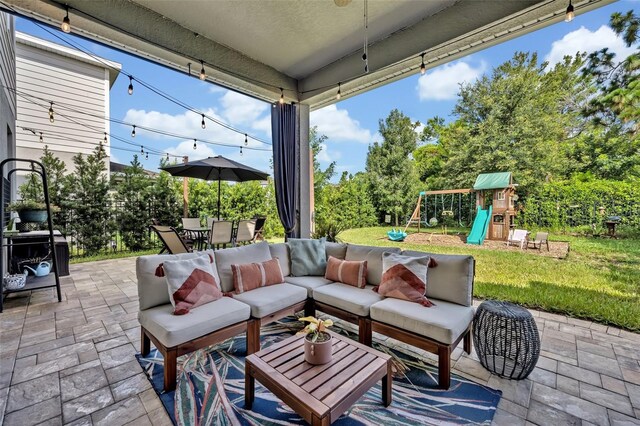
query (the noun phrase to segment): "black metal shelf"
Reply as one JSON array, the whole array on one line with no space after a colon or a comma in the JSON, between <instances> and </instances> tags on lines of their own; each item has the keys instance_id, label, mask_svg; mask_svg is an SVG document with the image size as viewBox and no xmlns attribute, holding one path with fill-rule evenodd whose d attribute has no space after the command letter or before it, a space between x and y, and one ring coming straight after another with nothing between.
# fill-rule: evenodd
<instances>
[{"instance_id":1,"label":"black metal shelf","mask_svg":"<svg viewBox=\"0 0 640 426\"><path fill-rule=\"evenodd\" d=\"M3 289L0 293L0 313L2 312L5 294L37 290L49 288L56 288L58 302L62 301L57 258L55 249L56 235L53 229L46 171L42 163L34 160L14 158L9 158L0 162L0 176L6 176L0 189L0 273L11 270L13 247L48 244L50 249L53 271L45 277L27 276L25 287L15 290ZM7 204L10 198L11 179L15 177L18 171L38 174L41 179L45 203L48 215L47 220L47 230L41 231L29 232L5 235L6 211ZM47 239L47 241L21 242L15 242L11 240L29 237L29 235ZM20 167L21 162L29 167Z\"/></svg>"}]
</instances>

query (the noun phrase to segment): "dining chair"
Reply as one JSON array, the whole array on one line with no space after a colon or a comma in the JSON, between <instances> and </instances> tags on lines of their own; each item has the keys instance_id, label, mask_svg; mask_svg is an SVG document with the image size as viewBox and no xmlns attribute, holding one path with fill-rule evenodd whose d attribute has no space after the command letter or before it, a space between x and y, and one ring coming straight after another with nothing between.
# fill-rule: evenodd
<instances>
[{"instance_id":1,"label":"dining chair","mask_svg":"<svg viewBox=\"0 0 640 426\"><path fill-rule=\"evenodd\" d=\"M257 240L264 241L264 235L263 235L265 223L266 223L266 217L257 217L255 220L255 227L254 234L252 240L255 244L255 242L259 241Z\"/></svg>"},{"instance_id":2,"label":"dining chair","mask_svg":"<svg viewBox=\"0 0 640 426\"><path fill-rule=\"evenodd\" d=\"M157 225L151 225L150 227L157 235L160 240L164 245L165 250L170 254L175 254L186 253L191 252L191 250L173 227Z\"/></svg>"},{"instance_id":3,"label":"dining chair","mask_svg":"<svg viewBox=\"0 0 640 426\"><path fill-rule=\"evenodd\" d=\"M212 222L209 234L208 244L210 248L218 248L222 245L225 249L227 244L231 244L233 239L233 221L218 221L216 220Z\"/></svg>"},{"instance_id":4,"label":"dining chair","mask_svg":"<svg viewBox=\"0 0 640 426\"><path fill-rule=\"evenodd\" d=\"M234 245L243 244L253 242L255 229L256 229L256 219L250 220L240 220L238 223Z\"/></svg>"}]
</instances>

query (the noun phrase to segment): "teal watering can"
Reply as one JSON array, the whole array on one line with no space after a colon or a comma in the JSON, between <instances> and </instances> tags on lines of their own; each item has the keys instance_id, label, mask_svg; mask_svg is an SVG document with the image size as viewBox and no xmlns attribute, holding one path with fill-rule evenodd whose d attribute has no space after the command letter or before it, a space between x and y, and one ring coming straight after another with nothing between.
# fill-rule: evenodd
<instances>
[{"instance_id":1,"label":"teal watering can","mask_svg":"<svg viewBox=\"0 0 640 426\"><path fill-rule=\"evenodd\" d=\"M28 270L34 274L35 276L40 277L45 276L49 274L51 270L51 265L49 262L43 261L37 265L36 269L34 269L28 266L24 266L24 268Z\"/></svg>"}]
</instances>

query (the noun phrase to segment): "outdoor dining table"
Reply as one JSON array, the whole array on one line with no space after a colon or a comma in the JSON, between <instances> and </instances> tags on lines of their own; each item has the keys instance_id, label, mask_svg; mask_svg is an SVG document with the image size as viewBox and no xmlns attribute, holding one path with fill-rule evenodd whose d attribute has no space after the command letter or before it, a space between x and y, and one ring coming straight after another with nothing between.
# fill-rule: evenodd
<instances>
[{"instance_id":1,"label":"outdoor dining table","mask_svg":"<svg viewBox=\"0 0 640 426\"><path fill-rule=\"evenodd\" d=\"M198 227L196 228L184 228L184 231L194 236L194 243L196 250L205 250L207 245L209 232L210 231L208 227Z\"/></svg>"}]
</instances>

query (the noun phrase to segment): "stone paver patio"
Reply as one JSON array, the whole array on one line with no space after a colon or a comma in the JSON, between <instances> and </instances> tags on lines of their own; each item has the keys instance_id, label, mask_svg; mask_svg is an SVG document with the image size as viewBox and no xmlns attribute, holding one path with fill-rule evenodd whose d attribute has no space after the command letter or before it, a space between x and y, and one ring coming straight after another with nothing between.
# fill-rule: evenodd
<instances>
[{"instance_id":1,"label":"stone paver patio","mask_svg":"<svg viewBox=\"0 0 640 426\"><path fill-rule=\"evenodd\" d=\"M170 425L171 421L134 357L139 347L138 306L135 279L135 258L71 265L71 277L63 277L63 301L58 304L50 290L14 295L6 301L4 313L0 314L0 424L13 425L47 424L100 425ZM454 372L504 392L494 420L494 424L514 426L528 424L551 425L567 424L584 425L640 425L640 335L595 323L532 310L542 336L542 355L534 372L525 381L508 381L492 375L479 364L474 354L468 356L459 348L454 352L455 364ZM387 338L385 343L390 346L401 345ZM420 351L418 355L435 360L433 356Z\"/></svg>"}]
</instances>

